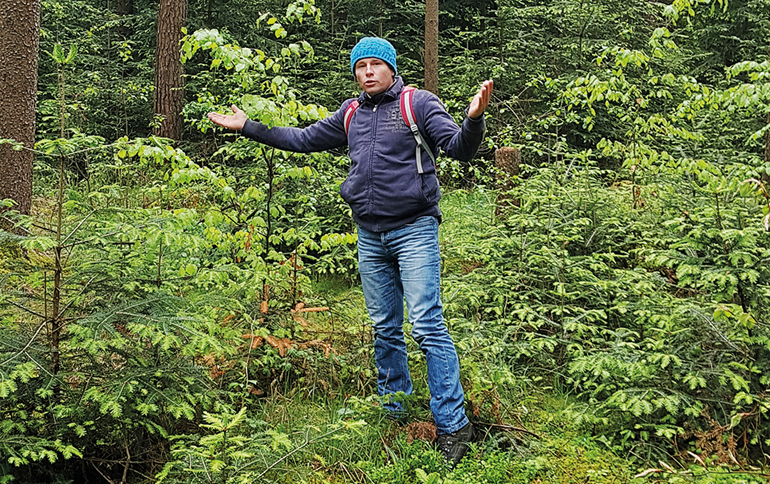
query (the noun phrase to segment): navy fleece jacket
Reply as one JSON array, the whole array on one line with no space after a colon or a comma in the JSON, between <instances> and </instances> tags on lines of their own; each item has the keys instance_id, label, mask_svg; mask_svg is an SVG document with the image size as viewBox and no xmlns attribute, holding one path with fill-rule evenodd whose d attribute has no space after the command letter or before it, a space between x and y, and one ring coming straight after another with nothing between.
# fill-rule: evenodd
<instances>
[{"instance_id":1,"label":"navy fleece jacket","mask_svg":"<svg viewBox=\"0 0 770 484\"><path fill-rule=\"evenodd\" d=\"M353 99L346 100L339 109L329 117L304 128L282 127L269 128L259 122L247 121L241 133L251 139L282 150L298 152L313 152L348 146L351 160L349 174L341 187L341 196L351 207L355 221L370 232L383 232L401 227L427 215L442 219L438 204L441 197L435 167L427 152L422 153L423 174L418 173L416 165L416 142L400 113L400 93L404 86L402 79L398 76L395 83L387 90L372 97L363 92L359 98L359 107L352 117L347 137L344 128L344 113ZM417 90L414 95L413 102L416 121L424 139L434 154L440 149L448 156L463 161L471 160L483 140L485 127L484 117L475 120L466 116L460 127L447 112L439 99L429 91Z\"/></svg>"}]
</instances>

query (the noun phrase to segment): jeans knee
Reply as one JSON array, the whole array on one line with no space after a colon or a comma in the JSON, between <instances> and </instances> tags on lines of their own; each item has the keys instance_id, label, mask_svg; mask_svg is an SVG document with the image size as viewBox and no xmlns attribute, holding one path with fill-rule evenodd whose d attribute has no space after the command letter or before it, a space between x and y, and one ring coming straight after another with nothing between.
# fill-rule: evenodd
<instances>
[{"instance_id":1,"label":"jeans knee","mask_svg":"<svg viewBox=\"0 0 770 484\"><path fill-rule=\"evenodd\" d=\"M442 319L428 324L423 323L419 324L414 324L411 331L412 338L422 347L423 344L429 341L433 341L438 343L445 342L452 344L451 337L450 337L446 326Z\"/></svg>"}]
</instances>

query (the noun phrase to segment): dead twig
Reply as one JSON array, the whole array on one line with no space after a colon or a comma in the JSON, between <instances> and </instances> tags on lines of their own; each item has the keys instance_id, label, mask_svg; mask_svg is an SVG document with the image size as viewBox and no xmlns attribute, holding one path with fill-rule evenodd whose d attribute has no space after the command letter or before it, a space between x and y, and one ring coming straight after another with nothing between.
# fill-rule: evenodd
<instances>
[{"instance_id":1,"label":"dead twig","mask_svg":"<svg viewBox=\"0 0 770 484\"><path fill-rule=\"evenodd\" d=\"M538 434L523 428L504 424L479 423L477 424L481 426L486 426L486 427L499 429L505 431L512 431L525 433L533 436L539 439L543 438Z\"/></svg>"}]
</instances>

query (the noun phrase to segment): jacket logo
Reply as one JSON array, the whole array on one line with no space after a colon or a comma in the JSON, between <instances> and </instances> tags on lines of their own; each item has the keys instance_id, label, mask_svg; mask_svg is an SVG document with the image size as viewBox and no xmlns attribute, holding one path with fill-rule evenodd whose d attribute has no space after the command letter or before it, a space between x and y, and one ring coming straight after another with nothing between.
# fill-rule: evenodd
<instances>
[{"instance_id":1,"label":"jacket logo","mask_svg":"<svg viewBox=\"0 0 770 484\"><path fill-rule=\"evenodd\" d=\"M408 132L409 130L404 121L400 110L400 106L397 102L392 105L385 108L384 119L382 126L384 130L393 133L404 132Z\"/></svg>"}]
</instances>

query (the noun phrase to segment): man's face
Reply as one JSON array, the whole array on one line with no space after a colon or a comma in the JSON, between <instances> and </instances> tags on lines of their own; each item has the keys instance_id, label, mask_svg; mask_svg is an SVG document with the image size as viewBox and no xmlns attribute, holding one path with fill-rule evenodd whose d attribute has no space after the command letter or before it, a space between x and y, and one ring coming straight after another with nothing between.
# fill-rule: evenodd
<instances>
[{"instance_id":1,"label":"man's face","mask_svg":"<svg viewBox=\"0 0 770 484\"><path fill-rule=\"evenodd\" d=\"M355 65L355 75L358 83L362 90L371 96L378 94L385 91L392 85L393 81L394 73L386 62L377 58L364 58L357 61Z\"/></svg>"}]
</instances>

